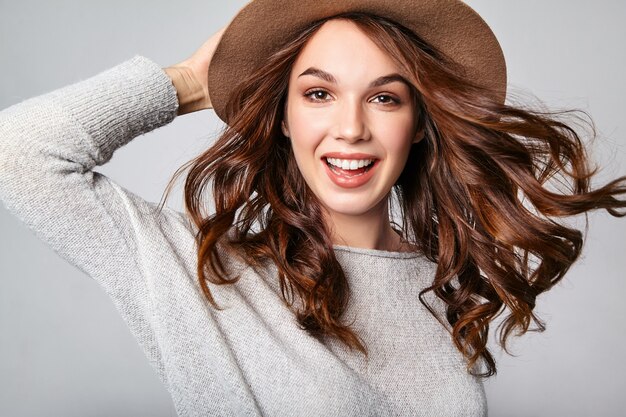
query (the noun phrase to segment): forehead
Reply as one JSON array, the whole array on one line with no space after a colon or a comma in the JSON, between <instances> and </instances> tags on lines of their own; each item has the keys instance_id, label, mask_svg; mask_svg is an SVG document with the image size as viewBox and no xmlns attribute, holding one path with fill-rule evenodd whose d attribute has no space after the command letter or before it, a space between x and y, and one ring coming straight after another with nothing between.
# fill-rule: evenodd
<instances>
[{"instance_id":1,"label":"forehead","mask_svg":"<svg viewBox=\"0 0 626 417\"><path fill-rule=\"evenodd\" d=\"M305 45L294 63L292 70L292 78L296 78L303 71L312 66L334 74L339 83L347 82L351 79L368 78L374 78L384 73L397 72L399 68L387 53L382 50L353 22L343 19L333 19L324 23Z\"/></svg>"}]
</instances>

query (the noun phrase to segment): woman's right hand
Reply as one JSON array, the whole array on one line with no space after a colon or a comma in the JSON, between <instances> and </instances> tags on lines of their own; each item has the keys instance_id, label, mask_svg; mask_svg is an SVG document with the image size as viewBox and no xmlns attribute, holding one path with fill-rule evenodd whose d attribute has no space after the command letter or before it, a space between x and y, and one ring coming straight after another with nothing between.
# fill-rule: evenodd
<instances>
[{"instance_id":1,"label":"woman's right hand","mask_svg":"<svg viewBox=\"0 0 626 417\"><path fill-rule=\"evenodd\" d=\"M217 46L226 27L224 26L207 40L192 56L177 64L176 64L163 69L172 80L173 84L176 89L179 103L178 115L181 115L201 110L212 108L208 86L208 70L209 64Z\"/></svg>"}]
</instances>

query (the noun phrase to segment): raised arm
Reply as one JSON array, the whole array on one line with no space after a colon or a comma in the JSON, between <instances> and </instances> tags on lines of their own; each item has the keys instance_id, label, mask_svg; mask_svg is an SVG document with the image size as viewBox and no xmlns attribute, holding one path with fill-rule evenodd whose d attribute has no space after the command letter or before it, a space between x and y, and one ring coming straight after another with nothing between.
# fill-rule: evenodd
<instances>
[{"instance_id":1,"label":"raised arm","mask_svg":"<svg viewBox=\"0 0 626 417\"><path fill-rule=\"evenodd\" d=\"M161 364L161 354L156 341L149 303L150 283L137 262L137 245L149 231L143 224L155 224L154 206L92 169L109 161L116 150L138 136L171 122L175 118L178 107L176 91L170 79L159 65L141 56L136 57L83 81L22 102L0 111L0 199L9 211L26 224L37 236L63 258L100 283L134 333L163 382L167 383ZM163 211L165 221L183 223L177 213L165 207Z\"/></svg>"},{"instance_id":2,"label":"raised arm","mask_svg":"<svg viewBox=\"0 0 626 417\"><path fill-rule=\"evenodd\" d=\"M132 207L144 216L155 216L155 204L147 202L92 169L109 161L115 151L136 137L171 122L178 115L211 107L207 84L208 65L222 33L222 29L212 36L189 58L180 63L164 69L145 57L138 56L86 80L19 103L0 112L0 199L13 214L28 225L39 237L63 257L103 284L119 271L119 259L132 260L139 220L133 217ZM162 213L173 221L182 221L180 214L165 208Z\"/></svg>"},{"instance_id":3,"label":"raised arm","mask_svg":"<svg viewBox=\"0 0 626 417\"><path fill-rule=\"evenodd\" d=\"M126 62L83 81L19 103L0 112L0 198L10 212L28 225L40 239L47 243L58 253L96 279L103 280L112 273L111 259L117 257L129 257L128 239L132 230L131 219L124 215L124 199L133 197L138 204L147 204L103 175L91 170L109 161L116 150L138 136L169 123L175 118L178 107L176 92L171 81L162 68L145 57L136 56Z\"/></svg>"},{"instance_id":4,"label":"raised arm","mask_svg":"<svg viewBox=\"0 0 626 417\"><path fill-rule=\"evenodd\" d=\"M177 115L211 107L200 73L205 59L207 68L212 53L206 45L216 44L222 32L217 32L192 58L165 69L147 58L138 56L85 80L22 102L0 111L0 200L10 212L26 224L37 236L63 258L98 282L111 298L164 383L168 384L161 358L161 349L157 341L159 323L154 323L152 287L159 284L158 277L150 276L144 269L146 257L157 256L164 251L182 251L193 257L193 236L189 223L181 214L164 206L162 213L156 213L157 204L146 201L92 168L109 162L116 150L136 137L170 123ZM176 247L167 245L171 238ZM164 275L173 271L168 267Z\"/></svg>"}]
</instances>

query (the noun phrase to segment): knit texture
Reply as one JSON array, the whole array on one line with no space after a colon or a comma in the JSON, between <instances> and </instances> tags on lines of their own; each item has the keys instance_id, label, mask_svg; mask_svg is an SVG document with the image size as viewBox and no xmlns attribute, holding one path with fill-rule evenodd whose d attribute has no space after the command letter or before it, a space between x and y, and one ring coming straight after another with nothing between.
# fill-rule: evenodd
<instances>
[{"instance_id":1,"label":"knit texture","mask_svg":"<svg viewBox=\"0 0 626 417\"><path fill-rule=\"evenodd\" d=\"M256 270L230 255L226 264L241 276L237 284L219 286L207 283L222 311L214 310L202 294L196 278L195 228L185 215L166 206L159 215L156 203L148 202L92 169L109 161L116 150L138 136L172 122L179 104L174 87L161 67L145 57L137 56L81 82L24 101L0 112L0 199L11 213L21 220L59 255L97 281L109 295L170 394L179 416L486 416L487 406L482 381L466 372L464 359L454 346L448 332L419 301L418 292L431 283L437 266L418 253L401 253L336 245L332 248L345 271L352 292L345 318L366 344L370 360L333 339L317 339L301 329L292 310L283 303L275 265ZM438 311L443 312L443 303L430 293L425 298Z\"/></svg>"}]
</instances>

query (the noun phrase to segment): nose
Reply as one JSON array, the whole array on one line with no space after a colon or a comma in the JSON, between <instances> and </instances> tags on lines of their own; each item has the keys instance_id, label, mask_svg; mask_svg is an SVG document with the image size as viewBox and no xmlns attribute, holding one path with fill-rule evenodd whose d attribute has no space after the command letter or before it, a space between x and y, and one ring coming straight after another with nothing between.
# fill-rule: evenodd
<instances>
[{"instance_id":1,"label":"nose","mask_svg":"<svg viewBox=\"0 0 626 417\"><path fill-rule=\"evenodd\" d=\"M335 138L344 140L350 143L356 142L360 140L370 140L370 132L367 123L367 117L360 102L357 100L345 100L337 107L336 122L336 127Z\"/></svg>"}]
</instances>

